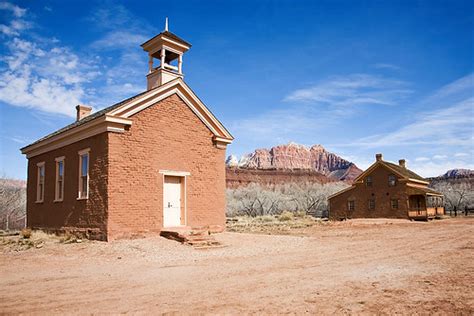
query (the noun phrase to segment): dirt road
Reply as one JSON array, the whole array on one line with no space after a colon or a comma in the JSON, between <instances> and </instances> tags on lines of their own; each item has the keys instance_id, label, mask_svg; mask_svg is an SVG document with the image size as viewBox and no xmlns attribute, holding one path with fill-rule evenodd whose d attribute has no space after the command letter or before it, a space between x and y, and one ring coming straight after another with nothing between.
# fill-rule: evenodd
<instances>
[{"instance_id":1,"label":"dirt road","mask_svg":"<svg viewBox=\"0 0 474 316\"><path fill-rule=\"evenodd\" d=\"M78 244L52 244L22 252L5 252L0 255L0 313L52 314L75 314L132 313L136 314L163 313L189 314L194 313L272 313L312 314L345 313L384 314L403 313L474 314L474 219L462 218L423 223L403 221L354 221L307 229L302 236L277 236L225 233L216 237L228 247L212 250L196 250L159 237L107 243L89 242Z\"/></svg>"}]
</instances>

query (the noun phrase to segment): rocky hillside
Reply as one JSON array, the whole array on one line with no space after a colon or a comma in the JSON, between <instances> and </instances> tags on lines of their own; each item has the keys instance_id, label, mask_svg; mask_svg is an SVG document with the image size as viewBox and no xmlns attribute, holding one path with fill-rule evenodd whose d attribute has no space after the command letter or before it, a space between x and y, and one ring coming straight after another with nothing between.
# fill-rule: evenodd
<instances>
[{"instance_id":1,"label":"rocky hillside","mask_svg":"<svg viewBox=\"0 0 474 316\"><path fill-rule=\"evenodd\" d=\"M431 185L435 185L439 183L443 183L444 182L454 184L461 184L465 183L470 185L474 185L474 170L468 169L452 169L441 175L437 177L428 178L431 184Z\"/></svg>"},{"instance_id":2,"label":"rocky hillside","mask_svg":"<svg viewBox=\"0 0 474 316\"><path fill-rule=\"evenodd\" d=\"M338 180L351 181L357 177L362 171L354 164L328 151L320 145L315 145L311 147L291 143L286 145L280 145L267 149L257 149L252 153L244 156L239 159L232 155L227 158L226 165L231 169L238 169L241 171L232 173L235 178L235 173L243 176L246 170L278 170L278 172L272 172L283 178L290 177L292 180L296 174L301 175L301 179L309 177L320 182L324 182ZM284 176L285 171L291 171L291 174ZM260 171L259 174L265 174Z\"/></svg>"},{"instance_id":3,"label":"rocky hillside","mask_svg":"<svg viewBox=\"0 0 474 316\"><path fill-rule=\"evenodd\" d=\"M438 178L446 179L450 179L474 177L474 170L468 169L453 169L446 172L446 173L442 175L437 177Z\"/></svg>"}]
</instances>

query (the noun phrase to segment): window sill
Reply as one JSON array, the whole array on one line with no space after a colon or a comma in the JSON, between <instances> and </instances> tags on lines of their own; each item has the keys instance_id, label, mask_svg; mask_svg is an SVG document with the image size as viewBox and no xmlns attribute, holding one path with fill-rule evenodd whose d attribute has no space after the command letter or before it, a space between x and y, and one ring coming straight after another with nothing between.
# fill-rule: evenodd
<instances>
[{"instance_id":1,"label":"window sill","mask_svg":"<svg viewBox=\"0 0 474 316\"><path fill-rule=\"evenodd\" d=\"M78 197L77 200L88 200L88 197Z\"/></svg>"},{"instance_id":2,"label":"window sill","mask_svg":"<svg viewBox=\"0 0 474 316\"><path fill-rule=\"evenodd\" d=\"M41 204L45 201L41 200L39 201L35 201L36 204Z\"/></svg>"},{"instance_id":3,"label":"window sill","mask_svg":"<svg viewBox=\"0 0 474 316\"><path fill-rule=\"evenodd\" d=\"M63 202L63 199L56 199L58 200L54 200L53 203L56 203Z\"/></svg>"}]
</instances>

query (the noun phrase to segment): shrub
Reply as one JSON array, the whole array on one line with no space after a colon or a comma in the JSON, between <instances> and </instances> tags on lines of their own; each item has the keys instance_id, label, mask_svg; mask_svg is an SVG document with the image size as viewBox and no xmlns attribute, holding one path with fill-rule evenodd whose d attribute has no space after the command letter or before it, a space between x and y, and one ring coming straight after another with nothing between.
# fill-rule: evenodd
<instances>
[{"instance_id":1,"label":"shrub","mask_svg":"<svg viewBox=\"0 0 474 316\"><path fill-rule=\"evenodd\" d=\"M32 234L32 230L28 228L25 228L21 230L21 235L24 239L28 239L30 238Z\"/></svg>"},{"instance_id":2,"label":"shrub","mask_svg":"<svg viewBox=\"0 0 474 316\"><path fill-rule=\"evenodd\" d=\"M279 220L282 221L289 221L293 219L294 219L294 214L292 212L286 211L284 212L279 216Z\"/></svg>"}]
</instances>

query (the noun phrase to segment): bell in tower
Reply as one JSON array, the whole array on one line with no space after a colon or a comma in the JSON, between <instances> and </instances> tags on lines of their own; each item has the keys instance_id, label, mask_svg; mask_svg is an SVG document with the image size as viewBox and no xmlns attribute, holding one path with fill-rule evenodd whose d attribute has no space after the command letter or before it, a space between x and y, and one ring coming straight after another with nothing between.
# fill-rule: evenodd
<instances>
[{"instance_id":1,"label":"bell in tower","mask_svg":"<svg viewBox=\"0 0 474 316\"><path fill-rule=\"evenodd\" d=\"M177 78L183 78L182 68L183 54L191 48L191 44L183 40L174 34L168 31L168 18L166 18L165 26L165 30L151 39L142 44L141 47L148 53L149 59L149 72L147 75L147 89L149 90L162 85ZM159 60L160 64L156 67L154 67L154 59Z\"/></svg>"}]
</instances>

